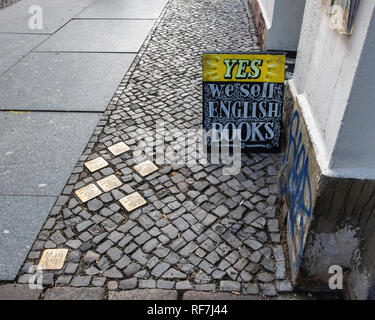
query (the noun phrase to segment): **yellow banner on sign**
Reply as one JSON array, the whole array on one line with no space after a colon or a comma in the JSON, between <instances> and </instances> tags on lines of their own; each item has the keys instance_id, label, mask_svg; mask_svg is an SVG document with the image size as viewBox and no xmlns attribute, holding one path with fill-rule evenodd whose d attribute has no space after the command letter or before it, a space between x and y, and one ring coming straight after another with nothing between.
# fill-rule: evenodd
<instances>
[{"instance_id":1,"label":"yellow banner on sign","mask_svg":"<svg viewBox=\"0 0 375 320\"><path fill-rule=\"evenodd\" d=\"M232 81L239 82L262 82L283 83L285 75L285 55L257 54L232 54L210 53L205 53L203 56L203 81L208 82L228 82Z\"/></svg>"}]
</instances>

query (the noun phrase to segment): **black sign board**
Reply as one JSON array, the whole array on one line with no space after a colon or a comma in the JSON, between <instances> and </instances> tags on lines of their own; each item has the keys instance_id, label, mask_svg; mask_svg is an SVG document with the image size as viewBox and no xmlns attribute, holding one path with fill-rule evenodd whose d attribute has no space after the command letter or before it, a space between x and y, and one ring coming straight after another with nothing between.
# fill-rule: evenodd
<instances>
[{"instance_id":1,"label":"black sign board","mask_svg":"<svg viewBox=\"0 0 375 320\"><path fill-rule=\"evenodd\" d=\"M284 92L285 55L259 54L232 54L208 53L203 55L203 126L206 132L210 131L207 143L209 147L214 143L221 144L225 142L230 145L238 138L241 143L241 150L245 152L259 152L264 153L280 151L280 137L282 108Z\"/></svg>"}]
</instances>

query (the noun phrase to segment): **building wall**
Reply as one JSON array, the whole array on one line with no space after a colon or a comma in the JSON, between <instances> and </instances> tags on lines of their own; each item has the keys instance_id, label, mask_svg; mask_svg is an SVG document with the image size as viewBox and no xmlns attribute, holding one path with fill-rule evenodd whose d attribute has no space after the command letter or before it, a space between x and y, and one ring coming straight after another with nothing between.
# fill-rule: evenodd
<instances>
[{"instance_id":1,"label":"building wall","mask_svg":"<svg viewBox=\"0 0 375 320\"><path fill-rule=\"evenodd\" d=\"M264 19L266 23L267 28L270 28L272 24L273 14L274 12L275 0L258 0L259 5L263 14Z\"/></svg>"},{"instance_id":2,"label":"building wall","mask_svg":"<svg viewBox=\"0 0 375 320\"><path fill-rule=\"evenodd\" d=\"M282 199L282 211L287 220L288 238L292 276L295 285L328 289L329 267L333 265L340 265L345 273L345 282L347 291L351 297L359 299L375 299L375 173L374 149L375 128L372 123L375 118L374 98L375 67L372 60L375 55L375 1L361 1L351 36L343 35L330 28L328 16L320 10L321 0L307 0L303 21L294 76L288 83L284 104L285 160L280 175L280 188ZM300 121L296 127L296 116Z\"/></svg>"},{"instance_id":3,"label":"building wall","mask_svg":"<svg viewBox=\"0 0 375 320\"><path fill-rule=\"evenodd\" d=\"M275 50L296 51L298 44L301 26L305 3L305 0L297 0L299 1L291 0L257 0L266 26L266 40L264 45L264 49L269 50Z\"/></svg>"},{"instance_id":4,"label":"building wall","mask_svg":"<svg viewBox=\"0 0 375 320\"><path fill-rule=\"evenodd\" d=\"M375 253L374 249L375 237L375 180L350 178L323 174L317 160L316 151L309 129L309 118L304 116L306 113L301 106L295 89L289 83L286 88L283 119L285 126L286 141L284 162L280 174L280 192L282 199L282 214L287 227L287 236L289 251L289 260L293 284L301 289L314 290L329 290L328 283L331 276L328 271L330 266L337 265L342 267L345 275L345 289L349 296L358 299L375 299Z\"/></svg>"},{"instance_id":5,"label":"building wall","mask_svg":"<svg viewBox=\"0 0 375 320\"><path fill-rule=\"evenodd\" d=\"M273 13L274 13L271 26L267 34L267 50L276 50L297 51L300 35L302 21L305 5L305 0L279 0L274 3Z\"/></svg>"},{"instance_id":6,"label":"building wall","mask_svg":"<svg viewBox=\"0 0 375 320\"><path fill-rule=\"evenodd\" d=\"M374 102L375 100L374 79L375 71L374 57L375 53L375 15L372 14L359 62L353 82L352 89L348 99L348 103L343 116L342 125L333 152L331 166L336 171L343 171L343 174L350 176L354 174L358 177L364 179L375 178L375 132L374 128L375 110ZM369 17L370 13L374 13L374 7L369 6L367 2L368 11L362 11L366 16L366 21ZM359 32L362 38L364 32ZM363 10L367 10L366 6Z\"/></svg>"},{"instance_id":7,"label":"building wall","mask_svg":"<svg viewBox=\"0 0 375 320\"><path fill-rule=\"evenodd\" d=\"M348 134L353 133L352 126L343 122L345 112L349 112L348 117L366 102L358 96L365 97L357 90L352 93L354 77L358 77L357 69L361 59L366 58L361 56L372 16L375 2L371 1L361 1L355 23L352 36L342 35L329 27L329 17L320 11L321 0L307 0L306 8L302 27L297 60L293 81L295 87L311 117L308 121L311 127L316 128L312 132L320 156L319 163L323 170L348 167L354 167L358 165L353 160L353 156L358 149L349 146L351 140L341 141L344 137L340 135L339 144L335 152L341 158L332 158L341 125L343 123L342 129ZM365 161L363 156L355 158L358 161ZM351 159L346 157L351 154ZM373 158L373 154L368 156Z\"/></svg>"}]
</instances>

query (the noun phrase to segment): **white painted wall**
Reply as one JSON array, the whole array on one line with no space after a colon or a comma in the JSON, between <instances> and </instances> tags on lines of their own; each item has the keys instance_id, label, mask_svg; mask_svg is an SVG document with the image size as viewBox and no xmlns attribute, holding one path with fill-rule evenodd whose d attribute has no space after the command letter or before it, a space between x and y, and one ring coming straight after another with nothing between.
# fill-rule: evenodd
<instances>
[{"instance_id":1,"label":"white painted wall","mask_svg":"<svg viewBox=\"0 0 375 320\"><path fill-rule=\"evenodd\" d=\"M342 35L329 27L329 17L320 10L321 0L307 0L302 27L294 77L291 81L292 86L296 89L317 155L321 168L327 174L335 175L335 172L345 176L362 175L358 167L371 167L375 169L374 130L369 134L374 118L374 111L375 88L371 89L375 80L375 70L371 60L375 53L374 37L375 29L372 22L368 33L369 26L374 14L374 1L361 1L354 26L354 30L351 36Z\"/></svg>"},{"instance_id":2,"label":"white painted wall","mask_svg":"<svg viewBox=\"0 0 375 320\"><path fill-rule=\"evenodd\" d=\"M297 50L304 9L306 0L258 0L264 18L266 23L267 30L266 49L269 50L280 50L295 51Z\"/></svg>"},{"instance_id":3,"label":"white painted wall","mask_svg":"<svg viewBox=\"0 0 375 320\"><path fill-rule=\"evenodd\" d=\"M306 83L307 78L307 74L311 64L311 60L314 54L315 42L317 37L320 24L320 20L322 16L320 9L320 0L307 0L306 2L302 25L301 30L298 50L298 54L293 78L296 89L298 93L303 93Z\"/></svg>"},{"instance_id":4,"label":"white painted wall","mask_svg":"<svg viewBox=\"0 0 375 320\"><path fill-rule=\"evenodd\" d=\"M272 23L273 16L275 3L275 0L258 0L259 5L261 9L267 28L268 29L271 27Z\"/></svg>"},{"instance_id":5,"label":"white painted wall","mask_svg":"<svg viewBox=\"0 0 375 320\"><path fill-rule=\"evenodd\" d=\"M267 50L278 50L297 51L300 35L302 21L306 0L276 0L274 6L272 24L270 29L268 30L266 46Z\"/></svg>"},{"instance_id":6,"label":"white painted wall","mask_svg":"<svg viewBox=\"0 0 375 320\"><path fill-rule=\"evenodd\" d=\"M338 136L333 153L331 166L334 168L354 168L367 178L367 168L375 168L375 85L375 65L374 61L375 55L375 10L371 17L370 23L354 79L351 92L348 101L343 117L342 124L339 130ZM366 12L366 18L372 13Z\"/></svg>"}]
</instances>

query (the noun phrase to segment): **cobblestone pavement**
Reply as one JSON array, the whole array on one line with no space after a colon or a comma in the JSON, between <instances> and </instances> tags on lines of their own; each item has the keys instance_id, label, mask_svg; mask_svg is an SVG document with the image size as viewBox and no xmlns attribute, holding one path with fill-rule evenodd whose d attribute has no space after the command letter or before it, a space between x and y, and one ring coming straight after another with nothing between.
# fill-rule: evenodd
<instances>
[{"instance_id":1,"label":"cobblestone pavement","mask_svg":"<svg viewBox=\"0 0 375 320\"><path fill-rule=\"evenodd\" d=\"M222 175L222 165L159 164L156 172L141 178L134 169L135 162L132 151L139 141L152 142L152 136L142 129L154 129L156 122L163 120L166 130L176 129L176 135L166 137L166 146L178 151L182 145L176 139L188 129L198 128L202 121L201 54L205 51L249 51L258 49L253 23L246 10L246 2L239 0L171 0L161 16L114 96L33 246L18 278L18 284L27 283L45 248L69 248L69 253L63 269L43 273L43 285L48 286L101 287L111 291L149 288L233 292L249 295L274 297L281 291L290 291L290 284L286 278L286 267L276 207L278 199L277 173L281 163L281 155L254 154L242 157L242 169L240 174L233 176ZM84 203L77 198L74 191L113 174L122 180L121 186ZM139 192L148 203L128 213L118 200L134 192ZM108 166L91 174L83 163L101 156L108 162ZM109 146L124 141L132 149L116 157L107 150Z\"/></svg>"}]
</instances>

